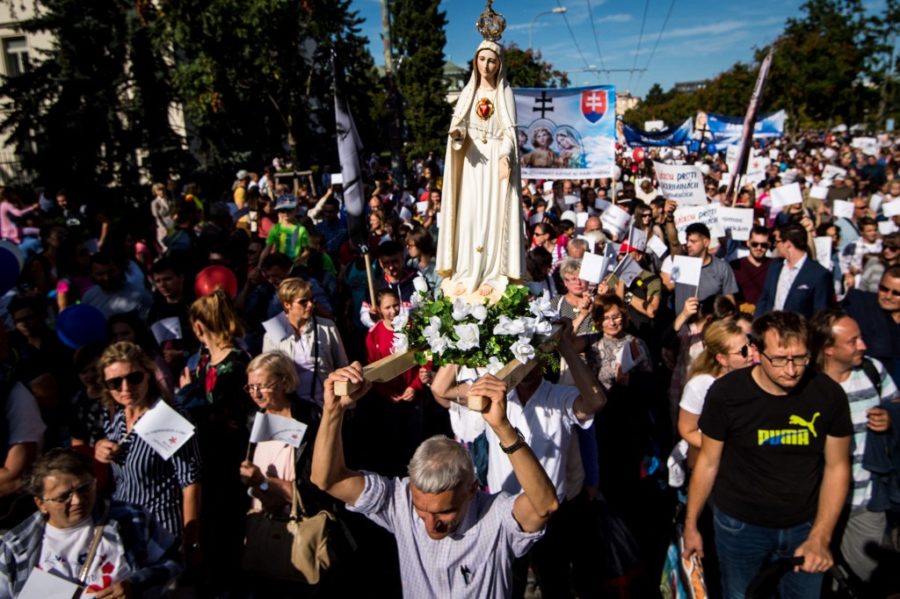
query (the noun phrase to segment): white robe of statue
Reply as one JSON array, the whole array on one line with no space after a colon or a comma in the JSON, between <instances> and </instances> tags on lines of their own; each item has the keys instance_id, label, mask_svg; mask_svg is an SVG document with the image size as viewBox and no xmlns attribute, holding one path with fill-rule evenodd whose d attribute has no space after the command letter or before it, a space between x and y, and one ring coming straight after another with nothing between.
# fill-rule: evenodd
<instances>
[{"instance_id":1,"label":"white robe of statue","mask_svg":"<svg viewBox=\"0 0 900 599\"><path fill-rule=\"evenodd\" d=\"M436 260L436 269L445 279L443 289L448 295L469 297L475 301L483 301L485 295L495 302L501 296L508 283L522 281L524 274L524 226L521 202L515 123L516 115L512 91L507 82L502 59L502 49L494 42L484 41L475 54L484 49L492 50L501 60L497 75L497 84L493 90L479 88L478 68L474 65L472 77L459 97L449 132L457 131L457 139L448 137L442 198L441 225ZM478 113L480 104L484 108L486 99L494 107L489 118L483 120ZM501 179L501 160L504 156L509 160L510 172L507 178ZM493 293L485 294L486 284Z\"/></svg>"}]
</instances>

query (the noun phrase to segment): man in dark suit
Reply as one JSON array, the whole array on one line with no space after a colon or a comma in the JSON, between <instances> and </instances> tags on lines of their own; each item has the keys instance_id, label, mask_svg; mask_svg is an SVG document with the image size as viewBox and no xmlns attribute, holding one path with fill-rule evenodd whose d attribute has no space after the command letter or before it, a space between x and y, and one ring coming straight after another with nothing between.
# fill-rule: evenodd
<instances>
[{"instance_id":1,"label":"man in dark suit","mask_svg":"<svg viewBox=\"0 0 900 599\"><path fill-rule=\"evenodd\" d=\"M817 311L830 305L833 294L833 287L831 273L809 256L807 230L798 223L790 223L775 229L775 249L781 258L773 262L767 274L765 285L756 306L755 316L758 317L773 310L781 310L795 312L809 318Z\"/></svg>"}]
</instances>

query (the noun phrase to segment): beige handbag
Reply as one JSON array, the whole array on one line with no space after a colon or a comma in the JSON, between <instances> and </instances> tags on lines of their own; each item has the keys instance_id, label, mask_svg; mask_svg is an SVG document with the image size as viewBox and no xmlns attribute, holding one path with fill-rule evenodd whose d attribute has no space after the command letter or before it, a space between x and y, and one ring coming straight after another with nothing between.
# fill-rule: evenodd
<instances>
[{"instance_id":1,"label":"beige handbag","mask_svg":"<svg viewBox=\"0 0 900 599\"><path fill-rule=\"evenodd\" d=\"M333 564L334 556L329 544L329 536L336 522L334 516L324 509L312 516L307 516L295 481L292 487L292 502L290 515L286 517L264 513L251 513L247 518L242 568L248 574L262 578L304 582L317 585L323 572Z\"/></svg>"}]
</instances>

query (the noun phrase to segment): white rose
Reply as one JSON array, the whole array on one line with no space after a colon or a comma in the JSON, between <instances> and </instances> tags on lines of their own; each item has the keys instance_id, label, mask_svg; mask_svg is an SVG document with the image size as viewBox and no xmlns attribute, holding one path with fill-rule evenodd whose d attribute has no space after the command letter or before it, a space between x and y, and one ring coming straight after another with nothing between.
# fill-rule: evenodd
<instances>
[{"instance_id":1,"label":"white rose","mask_svg":"<svg viewBox=\"0 0 900 599\"><path fill-rule=\"evenodd\" d=\"M441 320L437 316L432 316L429 321L429 325L425 327L422 331L423 336L430 341L434 338L440 336Z\"/></svg>"},{"instance_id":2,"label":"white rose","mask_svg":"<svg viewBox=\"0 0 900 599\"><path fill-rule=\"evenodd\" d=\"M408 349L408 338L406 334L402 333L396 333L395 331L393 338L392 349L392 353L405 353Z\"/></svg>"},{"instance_id":3,"label":"white rose","mask_svg":"<svg viewBox=\"0 0 900 599\"><path fill-rule=\"evenodd\" d=\"M401 310L398 314L392 321L392 326L394 330L402 330L406 328L408 321L409 315L405 310Z\"/></svg>"},{"instance_id":4,"label":"white rose","mask_svg":"<svg viewBox=\"0 0 900 599\"><path fill-rule=\"evenodd\" d=\"M420 293L424 294L428 292L428 286L427 282L423 276L417 276L413 281L413 285L416 291Z\"/></svg>"},{"instance_id":5,"label":"white rose","mask_svg":"<svg viewBox=\"0 0 900 599\"><path fill-rule=\"evenodd\" d=\"M544 289L542 296L539 297L530 302L529 307L530 311L537 317L542 317L550 319L558 319L558 311L554 310L551 303L549 292Z\"/></svg>"},{"instance_id":6,"label":"white rose","mask_svg":"<svg viewBox=\"0 0 900 599\"><path fill-rule=\"evenodd\" d=\"M482 324L487 317L487 307L483 305L476 305L471 307L470 314L475 319Z\"/></svg>"},{"instance_id":7,"label":"white rose","mask_svg":"<svg viewBox=\"0 0 900 599\"><path fill-rule=\"evenodd\" d=\"M521 335L525 333L525 328L521 318L513 320L504 315L501 315L493 330L493 335Z\"/></svg>"},{"instance_id":8,"label":"white rose","mask_svg":"<svg viewBox=\"0 0 900 599\"><path fill-rule=\"evenodd\" d=\"M479 329L477 325L472 323L467 324L453 326L455 332L459 339L456 343L456 348L462 351L478 348L480 343L479 338Z\"/></svg>"},{"instance_id":9,"label":"white rose","mask_svg":"<svg viewBox=\"0 0 900 599\"><path fill-rule=\"evenodd\" d=\"M535 357L535 348L529 343L529 339L525 337L521 337L509 348L517 360L524 364Z\"/></svg>"},{"instance_id":10,"label":"white rose","mask_svg":"<svg viewBox=\"0 0 900 599\"><path fill-rule=\"evenodd\" d=\"M488 372L492 375L496 375L505 365L495 356L491 356L488 363L487 368Z\"/></svg>"},{"instance_id":11,"label":"white rose","mask_svg":"<svg viewBox=\"0 0 900 599\"><path fill-rule=\"evenodd\" d=\"M461 321L470 315L471 306L462 299L458 297L453 303L452 318L457 321Z\"/></svg>"},{"instance_id":12,"label":"white rose","mask_svg":"<svg viewBox=\"0 0 900 599\"><path fill-rule=\"evenodd\" d=\"M428 340L431 351L436 354L441 355L448 349L452 348L452 342L446 335L441 335Z\"/></svg>"}]
</instances>

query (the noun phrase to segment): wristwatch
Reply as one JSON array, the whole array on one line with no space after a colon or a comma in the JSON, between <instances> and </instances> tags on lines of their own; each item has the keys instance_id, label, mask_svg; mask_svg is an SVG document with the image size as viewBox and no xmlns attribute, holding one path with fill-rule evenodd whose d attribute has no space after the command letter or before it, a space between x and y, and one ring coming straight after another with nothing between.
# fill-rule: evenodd
<instances>
[{"instance_id":1,"label":"wristwatch","mask_svg":"<svg viewBox=\"0 0 900 599\"><path fill-rule=\"evenodd\" d=\"M507 454L511 454L520 449L527 446L527 443L524 436L518 428L514 428L517 436L517 441L508 447L504 447L503 445L498 443L502 451Z\"/></svg>"},{"instance_id":2,"label":"wristwatch","mask_svg":"<svg viewBox=\"0 0 900 599\"><path fill-rule=\"evenodd\" d=\"M262 483L260 483L257 487L260 491L266 493L269 489L269 483L267 479L264 479Z\"/></svg>"}]
</instances>

